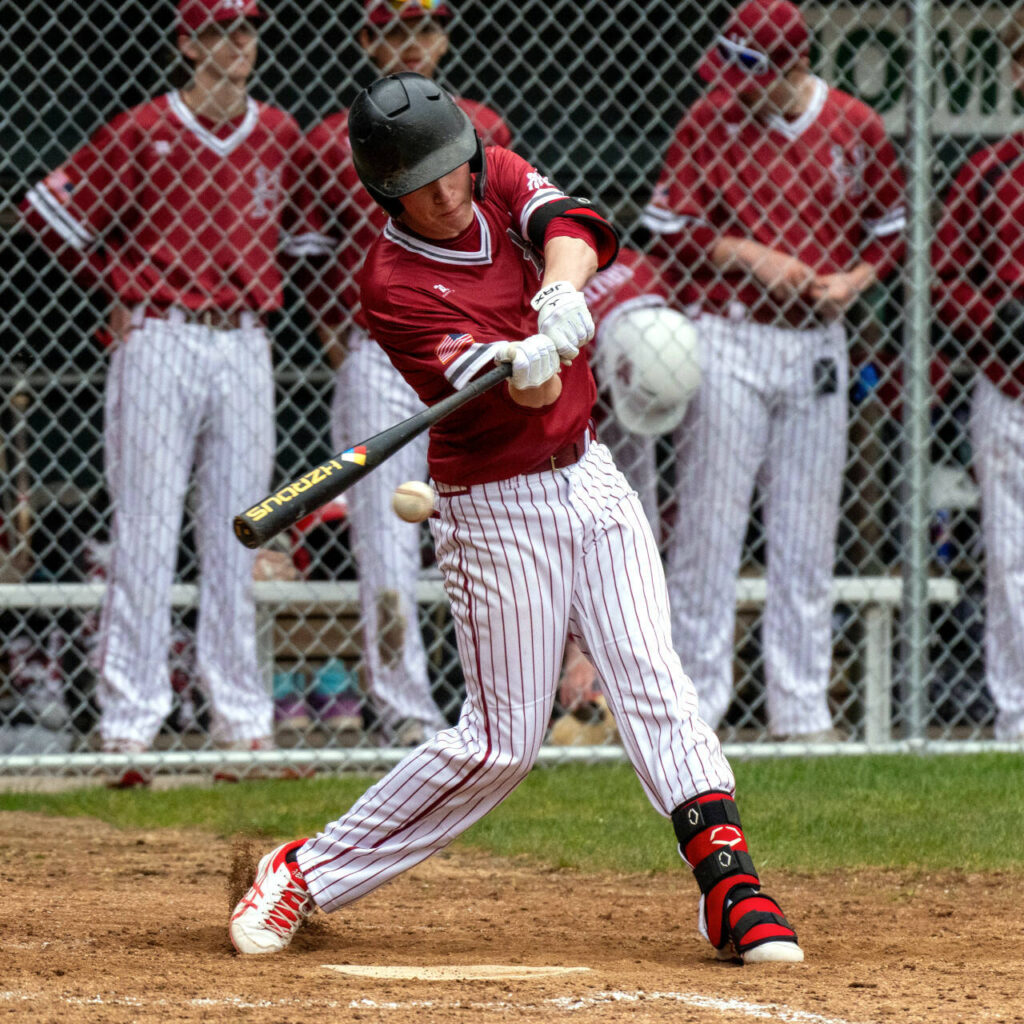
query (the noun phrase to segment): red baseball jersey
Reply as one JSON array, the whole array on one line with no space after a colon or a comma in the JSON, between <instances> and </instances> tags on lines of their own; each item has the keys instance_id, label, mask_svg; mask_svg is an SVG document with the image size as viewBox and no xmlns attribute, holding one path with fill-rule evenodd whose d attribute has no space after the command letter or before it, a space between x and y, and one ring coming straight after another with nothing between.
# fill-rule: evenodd
<instances>
[{"instance_id":1,"label":"red baseball jersey","mask_svg":"<svg viewBox=\"0 0 1024 1024\"><path fill-rule=\"evenodd\" d=\"M315 230L321 228L335 240L338 256L319 275L319 279L306 289L308 303L322 322L334 326L344 323L351 316L365 326L358 308L358 290L354 277L367 251L387 220L387 214L369 195L361 184L352 162L348 133L348 111L344 110L326 118L308 132L308 144L314 158L309 171L310 186L318 209ZM499 114L485 105L473 100L457 97L455 102L467 115L484 144L505 147L511 145L511 133Z\"/></svg>"},{"instance_id":2,"label":"red baseball jersey","mask_svg":"<svg viewBox=\"0 0 1024 1024\"><path fill-rule=\"evenodd\" d=\"M1004 361L990 343L989 334L995 308L1010 297L1024 302L1024 132L975 153L960 170L946 196L942 217L936 233L932 259L939 281L934 296L938 316L968 348L972 357L984 372L1001 390L1015 398L1024 397L1024 361Z\"/></svg>"},{"instance_id":3,"label":"red baseball jersey","mask_svg":"<svg viewBox=\"0 0 1024 1024\"><path fill-rule=\"evenodd\" d=\"M540 286L543 261L527 239L529 218L546 204L566 196L520 156L498 146L486 149L487 183L485 198L474 201L474 222L462 235L448 243L424 239L390 219L368 254L358 278L367 329L426 405L431 405L460 388L494 363L498 343L521 340L537 333L537 318L529 302ZM557 401L541 409L527 409L514 402L503 383L431 427L428 460L431 476L446 483L468 485L506 478L531 471L562 446L583 435L597 393L587 360L578 359L561 370L563 389ZM546 229L546 240L557 235L592 236L601 266L614 258L616 243L611 226L594 212L591 232L569 218L554 218Z\"/></svg>"},{"instance_id":4,"label":"red baseball jersey","mask_svg":"<svg viewBox=\"0 0 1024 1024\"><path fill-rule=\"evenodd\" d=\"M696 102L678 126L653 196L643 215L643 224L660 238L662 249L675 257L682 303L697 302L708 312L727 314L740 302L753 318L771 322L777 315L777 303L744 272L722 272L712 264L708 253L719 237L743 237L796 257L821 274L848 271L861 261L871 262L880 278L892 271L902 255L905 216L902 173L880 117L863 103L815 78L813 96L807 110L792 122L774 115L765 122L757 120L732 92L718 88ZM812 316L811 308L799 304L787 314L797 324Z\"/></svg>"},{"instance_id":5,"label":"red baseball jersey","mask_svg":"<svg viewBox=\"0 0 1024 1024\"><path fill-rule=\"evenodd\" d=\"M249 98L243 116L218 126L194 114L176 91L126 111L94 134L91 140L28 192L21 207L29 225L89 283L88 266L124 304L263 311L279 308L282 301L279 249L298 255L316 248L311 216L299 211L295 202L307 148L295 119L278 109Z\"/></svg>"}]
</instances>

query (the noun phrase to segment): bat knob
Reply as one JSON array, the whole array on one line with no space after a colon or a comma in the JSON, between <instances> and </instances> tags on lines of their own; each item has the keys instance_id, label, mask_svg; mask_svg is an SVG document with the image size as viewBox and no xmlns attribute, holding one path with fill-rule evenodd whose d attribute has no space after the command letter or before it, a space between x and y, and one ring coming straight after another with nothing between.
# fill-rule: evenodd
<instances>
[{"instance_id":1,"label":"bat knob","mask_svg":"<svg viewBox=\"0 0 1024 1024\"><path fill-rule=\"evenodd\" d=\"M259 541L249 523L241 516L236 516L233 521L234 532L239 541L245 546L252 549L259 547Z\"/></svg>"}]
</instances>

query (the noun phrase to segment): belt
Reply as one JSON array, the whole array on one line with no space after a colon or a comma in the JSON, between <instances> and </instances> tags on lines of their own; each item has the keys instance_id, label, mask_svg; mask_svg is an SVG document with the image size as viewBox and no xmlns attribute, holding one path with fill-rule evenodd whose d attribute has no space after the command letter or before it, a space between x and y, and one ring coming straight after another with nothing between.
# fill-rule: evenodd
<instances>
[{"instance_id":1,"label":"belt","mask_svg":"<svg viewBox=\"0 0 1024 1024\"><path fill-rule=\"evenodd\" d=\"M580 438L562 446L536 466L526 473L535 473L559 470L578 463L582 458L589 448L591 440L595 437L593 425L589 424L586 430Z\"/></svg>"},{"instance_id":2,"label":"belt","mask_svg":"<svg viewBox=\"0 0 1024 1024\"><path fill-rule=\"evenodd\" d=\"M132 322L136 326L145 318L164 319L171 323L200 325L215 330L230 330L250 328L260 326L260 315L250 310L223 310L214 308L194 309L178 305L163 307L141 305L134 308Z\"/></svg>"}]
</instances>

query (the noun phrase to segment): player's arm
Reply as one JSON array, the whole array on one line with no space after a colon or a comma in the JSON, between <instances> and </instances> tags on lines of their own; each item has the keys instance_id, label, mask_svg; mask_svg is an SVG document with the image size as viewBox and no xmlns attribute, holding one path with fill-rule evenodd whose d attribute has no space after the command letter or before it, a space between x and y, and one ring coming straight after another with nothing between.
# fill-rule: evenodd
<instances>
[{"instance_id":1,"label":"player's arm","mask_svg":"<svg viewBox=\"0 0 1024 1024\"><path fill-rule=\"evenodd\" d=\"M130 126L124 116L97 131L87 144L71 155L67 161L29 189L20 205L24 224L59 260L84 289L106 286L102 248L103 236L113 227L116 216L127 208L138 176L130 139Z\"/></svg>"}]
</instances>

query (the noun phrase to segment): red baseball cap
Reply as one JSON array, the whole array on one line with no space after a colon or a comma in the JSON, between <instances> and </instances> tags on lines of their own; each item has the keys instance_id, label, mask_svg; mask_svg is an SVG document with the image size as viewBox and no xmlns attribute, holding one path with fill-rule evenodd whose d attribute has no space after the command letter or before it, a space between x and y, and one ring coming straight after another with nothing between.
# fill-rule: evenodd
<instances>
[{"instance_id":1,"label":"red baseball cap","mask_svg":"<svg viewBox=\"0 0 1024 1024\"><path fill-rule=\"evenodd\" d=\"M235 21L240 19L259 20L266 18L255 0L180 0L177 7L177 30L182 33L196 32L211 24L222 22Z\"/></svg>"},{"instance_id":2,"label":"red baseball cap","mask_svg":"<svg viewBox=\"0 0 1024 1024\"><path fill-rule=\"evenodd\" d=\"M403 19L418 19L426 16L446 20L452 17L452 11L443 0L366 0L365 13L368 23L378 26L385 26Z\"/></svg>"},{"instance_id":3,"label":"red baseball cap","mask_svg":"<svg viewBox=\"0 0 1024 1024\"><path fill-rule=\"evenodd\" d=\"M709 82L720 80L735 89L751 83L761 86L768 86L797 59L808 54L810 45L809 31L801 11L788 0L746 0L732 15L699 66L698 71L702 78Z\"/></svg>"}]
</instances>

